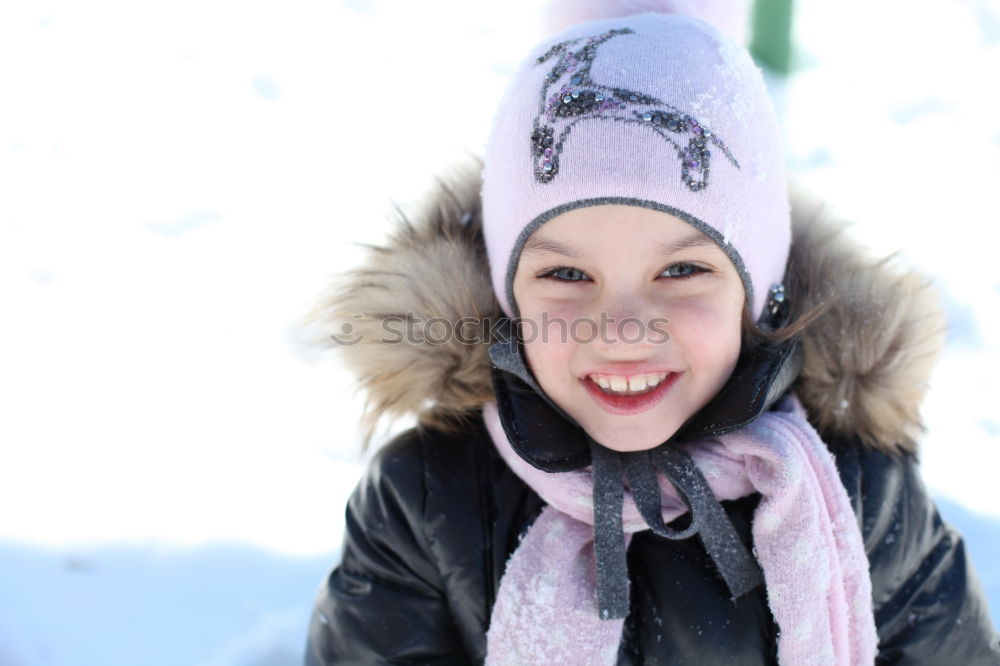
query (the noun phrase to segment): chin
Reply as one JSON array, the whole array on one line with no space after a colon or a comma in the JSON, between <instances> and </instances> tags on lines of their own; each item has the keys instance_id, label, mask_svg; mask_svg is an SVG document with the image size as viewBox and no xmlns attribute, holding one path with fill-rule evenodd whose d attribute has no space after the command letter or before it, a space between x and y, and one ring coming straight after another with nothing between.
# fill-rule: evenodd
<instances>
[{"instance_id":1,"label":"chin","mask_svg":"<svg viewBox=\"0 0 1000 666\"><path fill-rule=\"evenodd\" d=\"M611 442L607 444L602 444L607 448L615 451L624 453L644 451L652 449L662 443L660 440L654 443L646 443L630 442L624 443Z\"/></svg>"},{"instance_id":2,"label":"chin","mask_svg":"<svg viewBox=\"0 0 1000 666\"><path fill-rule=\"evenodd\" d=\"M598 429L594 432L587 428L588 433L596 441L607 448L620 452L634 452L652 449L662 444L676 433L677 428L673 428L668 431L652 435L648 433L630 433L620 427L611 426L607 430Z\"/></svg>"}]
</instances>

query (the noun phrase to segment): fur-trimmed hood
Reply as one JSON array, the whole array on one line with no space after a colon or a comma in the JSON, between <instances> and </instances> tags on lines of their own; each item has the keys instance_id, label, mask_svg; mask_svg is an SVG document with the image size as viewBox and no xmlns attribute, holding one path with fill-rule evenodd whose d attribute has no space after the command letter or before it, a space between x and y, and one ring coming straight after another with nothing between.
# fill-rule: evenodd
<instances>
[{"instance_id":1,"label":"fur-trimmed hood","mask_svg":"<svg viewBox=\"0 0 1000 666\"><path fill-rule=\"evenodd\" d=\"M464 318L498 321L504 318L492 290L480 219L480 165L460 166L436 187L410 219L403 218L384 246L371 246L366 262L336 278L301 322L311 331L319 331L310 344L337 350L367 396L363 425L366 442L381 419L416 414L420 422L451 431L493 398L487 340L470 343L472 336L445 335L445 328ZM794 388L819 430L859 438L867 445L889 453L915 452L923 428L919 411L932 367L945 339L946 323L937 295L926 278L887 259L875 259L845 232L849 224L833 217L823 202L792 184L791 189L793 236L786 284L793 284L800 312L828 301L826 310L802 332L802 368ZM421 342L406 334L406 321L438 319L437 329L422 327L433 339Z\"/></svg>"}]
</instances>

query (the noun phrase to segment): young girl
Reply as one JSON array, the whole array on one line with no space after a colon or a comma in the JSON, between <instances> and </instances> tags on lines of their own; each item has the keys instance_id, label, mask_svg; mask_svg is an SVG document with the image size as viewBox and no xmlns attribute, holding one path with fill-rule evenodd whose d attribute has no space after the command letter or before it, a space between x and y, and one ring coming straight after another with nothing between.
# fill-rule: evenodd
<instances>
[{"instance_id":1,"label":"young girl","mask_svg":"<svg viewBox=\"0 0 1000 666\"><path fill-rule=\"evenodd\" d=\"M382 416L416 413L419 423L379 450L349 502L342 558L317 597L308 639L306 664L964 664L1000 664L1000 647L960 536L939 517L916 471L918 409L945 325L925 280L867 257L813 201L786 185L779 128L759 72L746 52L723 35L727 19L679 7L637 12L637 3L582 3L564 31L541 44L516 73L496 116L483 165L461 174L362 267L346 275L316 312L368 392L367 435Z\"/></svg>"}]
</instances>

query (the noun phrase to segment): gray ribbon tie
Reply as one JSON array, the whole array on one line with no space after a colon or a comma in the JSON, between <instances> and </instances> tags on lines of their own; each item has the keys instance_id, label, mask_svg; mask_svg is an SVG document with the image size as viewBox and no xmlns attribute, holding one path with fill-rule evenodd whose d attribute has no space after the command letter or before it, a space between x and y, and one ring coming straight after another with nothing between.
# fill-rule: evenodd
<instances>
[{"instance_id":1,"label":"gray ribbon tie","mask_svg":"<svg viewBox=\"0 0 1000 666\"><path fill-rule=\"evenodd\" d=\"M641 516L653 532L667 539L683 539L697 534L728 588L732 599L737 599L764 581L758 565L739 538L733 525L699 469L685 452L674 448L628 453L615 452L590 439L592 453L595 524L595 552L597 568L597 594L601 619L623 619L629 614L629 585L624 534L622 523L623 485L623 471ZM662 471L675 487L689 510L691 521L689 526L680 530L671 529L663 521L659 486L655 469Z\"/></svg>"},{"instance_id":2,"label":"gray ribbon tie","mask_svg":"<svg viewBox=\"0 0 1000 666\"><path fill-rule=\"evenodd\" d=\"M625 539L622 521L623 494L624 490L621 479L622 461L616 452L592 442L593 496L595 527L595 555L597 571L597 588L598 606L601 619L618 619L627 617L629 606L628 578Z\"/></svg>"}]
</instances>

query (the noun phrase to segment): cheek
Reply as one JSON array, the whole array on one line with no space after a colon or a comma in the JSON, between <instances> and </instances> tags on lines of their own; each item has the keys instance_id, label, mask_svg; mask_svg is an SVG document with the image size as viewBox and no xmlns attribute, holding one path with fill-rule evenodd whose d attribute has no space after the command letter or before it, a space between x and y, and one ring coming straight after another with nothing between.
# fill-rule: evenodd
<instances>
[{"instance_id":1,"label":"cheek","mask_svg":"<svg viewBox=\"0 0 1000 666\"><path fill-rule=\"evenodd\" d=\"M740 310L742 302L727 298L713 301L698 300L694 299L681 303L675 303L668 316L667 331L692 357L727 365L739 355L741 336Z\"/></svg>"},{"instance_id":2,"label":"cheek","mask_svg":"<svg viewBox=\"0 0 1000 666\"><path fill-rule=\"evenodd\" d=\"M568 367L572 352L570 337L567 333L568 327L564 322L572 321L572 314L559 309L540 311L536 310L522 311L522 319L519 331L529 365L538 380L544 383L548 378L556 376L560 369Z\"/></svg>"},{"instance_id":3,"label":"cheek","mask_svg":"<svg viewBox=\"0 0 1000 666\"><path fill-rule=\"evenodd\" d=\"M566 373L566 369L570 366L571 355L568 346L564 344L559 344L558 337L554 343L551 339L547 341L540 337L534 340L524 339L524 350L529 367L542 388L550 395L558 394L557 385Z\"/></svg>"},{"instance_id":4,"label":"cheek","mask_svg":"<svg viewBox=\"0 0 1000 666\"><path fill-rule=\"evenodd\" d=\"M544 356L550 357L559 356L568 357L571 353L574 342L593 335L592 317L587 310L585 304L575 301L550 299L531 299L521 306L522 319L521 326L522 340L526 346L530 345L535 348L532 353L539 357Z\"/></svg>"}]
</instances>

